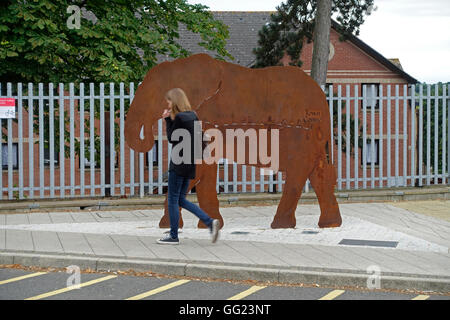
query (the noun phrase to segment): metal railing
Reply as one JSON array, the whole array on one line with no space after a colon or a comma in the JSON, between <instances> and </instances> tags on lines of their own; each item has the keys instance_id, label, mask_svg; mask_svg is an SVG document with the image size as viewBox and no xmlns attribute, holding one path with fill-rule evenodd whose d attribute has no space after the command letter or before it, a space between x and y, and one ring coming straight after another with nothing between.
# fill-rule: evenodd
<instances>
[{"instance_id":1,"label":"metal railing","mask_svg":"<svg viewBox=\"0 0 450 320\"><path fill-rule=\"evenodd\" d=\"M62 198L100 196L143 196L147 194L163 194L167 186L166 175L171 147L164 136L162 119L158 121L154 148L145 154L137 154L127 146L124 137L124 121L127 108L132 101L135 90L134 84L67 84L13 84L0 85L0 98L15 98L16 114L14 119L0 119L2 131L0 166L0 200L44 198ZM330 85L323 88L327 95L330 110L332 139L335 143L330 155L337 169L337 186L338 190L432 185L449 183L450 151L450 85L379 85ZM218 192L281 192L285 176L280 172L273 175L264 175L257 168L224 161L219 165L216 186ZM308 181L304 190L309 192L310 186Z\"/></svg>"}]
</instances>

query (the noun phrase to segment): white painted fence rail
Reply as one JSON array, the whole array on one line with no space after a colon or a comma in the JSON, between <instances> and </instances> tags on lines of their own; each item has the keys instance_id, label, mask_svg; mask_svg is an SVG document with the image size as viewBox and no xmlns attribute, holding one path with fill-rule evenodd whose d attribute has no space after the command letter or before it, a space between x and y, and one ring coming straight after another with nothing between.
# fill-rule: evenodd
<instances>
[{"instance_id":1,"label":"white painted fence rail","mask_svg":"<svg viewBox=\"0 0 450 320\"><path fill-rule=\"evenodd\" d=\"M158 121L155 147L146 154L136 154L126 146L124 139L124 124L127 108L131 103L135 89L134 84L57 84L0 84L0 98L14 98L16 102L16 119L0 119L1 136L0 177L0 200L44 198L62 198L104 196L143 196L149 194L163 194L167 185L167 170L171 146L166 143L162 120ZM381 85L330 85L323 88L327 95L330 110L332 139L335 143L329 154L337 169L337 190L450 184L450 85ZM281 173L265 176L256 167L242 166L225 161L219 166L216 187L219 192L233 193L240 192L281 192L285 176ZM309 191L311 186L307 183L304 191Z\"/></svg>"}]
</instances>

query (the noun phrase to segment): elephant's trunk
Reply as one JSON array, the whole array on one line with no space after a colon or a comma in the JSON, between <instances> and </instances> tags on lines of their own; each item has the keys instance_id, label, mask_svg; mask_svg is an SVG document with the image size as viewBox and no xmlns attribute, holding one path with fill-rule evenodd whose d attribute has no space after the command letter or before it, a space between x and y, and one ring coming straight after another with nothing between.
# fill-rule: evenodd
<instances>
[{"instance_id":1,"label":"elephant's trunk","mask_svg":"<svg viewBox=\"0 0 450 320\"><path fill-rule=\"evenodd\" d=\"M148 110L142 107L147 104L143 104L143 101L136 96L131 105L128 113L126 118L124 134L125 134L125 139L130 148L137 152L147 152L153 147L154 143L153 128L153 124L156 120L149 117Z\"/></svg>"}]
</instances>

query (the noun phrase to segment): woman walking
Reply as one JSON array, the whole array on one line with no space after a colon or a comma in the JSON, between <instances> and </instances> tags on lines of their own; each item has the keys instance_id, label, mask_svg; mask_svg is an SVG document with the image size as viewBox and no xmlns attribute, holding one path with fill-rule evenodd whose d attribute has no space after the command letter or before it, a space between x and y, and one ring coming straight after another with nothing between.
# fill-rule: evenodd
<instances>
[{"instance_id":1,"label":"woman walking","mask_svg":"<svg viewBox=\"0 0 450 320\"><path fill-rule=\"evenodd\" d=\"M218 237L220 225L219 220L213 219L199 207L186 199L186 195L190 180L195 178L194 143L194 131L195 121L199 120L195 112L192 111L188 98L182 89L174 88L167 92L165 96L168 106L164 111L162 115L166 122L167 136L169 142L172 143L173 150L176 149L176 145L181 142L186 144L186 141L172 141L172 134L178 129L184 129L188 131L190 135L191 158L186 164L182 161L178 164L174 163L172 157L169 166L168 199L168 205L170 225L170 233L165 237L156 241L160 244L166 244L175 245L179 244L178 234L179 218L179 207L183 208L191 212L199 218L210 230L212 243L216 243Z\"/></svg>"}]
</instances>

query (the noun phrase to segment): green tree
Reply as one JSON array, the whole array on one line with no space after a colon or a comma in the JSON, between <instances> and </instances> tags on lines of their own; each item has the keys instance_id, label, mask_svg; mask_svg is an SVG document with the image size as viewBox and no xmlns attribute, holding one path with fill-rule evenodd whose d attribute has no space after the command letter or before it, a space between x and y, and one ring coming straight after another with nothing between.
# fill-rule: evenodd
<instances>
[{"instance_id":1,"label":"green tree","mask_svg":"<svg viewBox=\"0 0 450 320\"><path fill-rule=\"evenodd\" d=\"M189 52L177 43L179 25L184 24L188 30L201 35L200 45L217 53L218 58L231 57L225 48L228 31L224 24L214 19L205 6L188 4L185 0L74 0L36 0L32 1L10 0L3 0L0 5L0 59L2 63L0 70L0 82L68 82L134 82L141 81L148 70L156 64L158 55L168 55L175 58L189 55ZM69 28L75 13L67 8L72 5L76 5L80 10L80 21L79 28Z\"/></svg>"},{"instance_id":2,"label":"green tree","mask_svg":"<svg viewBox=\"0 0 450 320\"><path fill-rule=\"evenodd\" d=\"M301 53L304 43L309 43L313 41L314 32L316 32L316 17L322 13L321 23L331 20L331 15L335 15L335 19L339 24L338 31L341 36L341 40L345 40L350 34L358 35L360 26L364 23L365 15L369 15L372 9L374 0L333 0L331 6L331 13L325 5L318 13L318 4L321 0L288 0L277 7L277 12L271 15L271 21L266 25L262 29L259 33L258 47L253 50L256 56L255 68L270 66L281 65L281 60L286 52L292 59L291 65L300 66L304 63L300 60ZM313 55L321 54L319 52L314 52ZM328 56L328 52L324 53ZM318 83L322 85L325 83Z\"/></svg>"}]
</instances>

